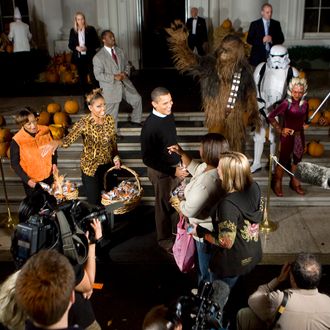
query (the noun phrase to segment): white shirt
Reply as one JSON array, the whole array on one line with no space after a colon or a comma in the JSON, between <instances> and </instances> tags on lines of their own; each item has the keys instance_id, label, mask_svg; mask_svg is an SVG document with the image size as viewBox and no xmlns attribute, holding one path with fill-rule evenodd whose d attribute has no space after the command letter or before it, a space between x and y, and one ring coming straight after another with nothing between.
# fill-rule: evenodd
<instances>
[{"instance_id":1,"label":"white shirt","mask_svg":"<svg viewBox=\"0 0 330 330\"><path fill-rule=\"evenodd\" d=\"M193 18L192 27L192 34L196 34L197 21L198 17L194 17L196 18Z\"/></svg>"},{"instance_id":2,"label":"white shirt","mask_svg":"<svg viewBox=\"0 0 330 330\"><path fill-rule=\"evenodd\" d=\"M30 51L30 45L29 41L30 41L32 37L31 33L27 24L19 20L10 23L10 31L8 37L13 43L14 45L14 52L17 52Z\"/></svg>"}]
</instances>

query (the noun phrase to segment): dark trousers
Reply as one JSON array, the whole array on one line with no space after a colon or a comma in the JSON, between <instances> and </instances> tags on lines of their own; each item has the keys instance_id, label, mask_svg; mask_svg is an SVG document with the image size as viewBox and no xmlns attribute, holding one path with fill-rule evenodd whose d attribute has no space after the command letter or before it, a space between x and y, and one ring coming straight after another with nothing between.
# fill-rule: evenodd
<instances>
[{"instance_id":1,"label":"dark trousers","mask_svg":"<svg viewBox=\"0 0 330 330\"><path fill-rule=\"evenodd\" d=\"M23 186L27 197L28 196L29 196L34 192L35 188L31 188L27 183L23 182ZM47 178L41 181L42 182L43 182L49 185L50 187L54 181L53 176L54 175L52 175Z\"/></svg>"},{"instance_id":2,"label":"dark trousers","mask_svg":"<svg viewBox=\"0 0 330 330\"><path fill-rule=\"evenodd\" d=\"M191 50L194 50L195 46L197 49L197 51L199 55L205 55L205 52L203 48L203 44L200 40L196 35L191 34L191 35L188 36L188 45Z\"/></svg>"},{"instance_id":3,"label":"dark trousers","mask_svg":"<svg viewBox=\"0 0 330 330\"><path fill-rule=\"evenodd\" d=\"M101 205L101 191L105 190L108 191L112 189L113 187L117 185L117 180L115 171L110 171L112 172L106 175L106 182L104 182L104 177L106 172L113 164L103 164L98 167L94 175L95 176L89 176L82 172L82 180L84 188L88 203L95 205Z\"/></svg>"},{"instance_id":4,"label":"dark trousers","mask_svg":"<svg viewBox=\"0 0 330 330\"><path fill-rule=\"evenodd\" d=\"M177 220L177 214L175 210L171 205L169 201L172 190L177 187L180 181L178 178L160 172L148 167L147 171L149 179L153 185L155 193L155 215L157 238L158 241L165 240L169 240L173 238L173 235L176 231L176 225L175 220Z\"/></svg>"}]
</instances>

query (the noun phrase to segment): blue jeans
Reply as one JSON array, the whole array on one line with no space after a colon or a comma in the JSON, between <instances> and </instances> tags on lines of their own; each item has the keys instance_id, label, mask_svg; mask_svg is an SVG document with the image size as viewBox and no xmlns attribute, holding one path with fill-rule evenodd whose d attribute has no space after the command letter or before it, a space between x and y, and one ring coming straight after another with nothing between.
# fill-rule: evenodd
<instances>
[{"instance_id":1,"label":"blue jeans","mask_svg":"<svg viewBox=\"0 0 330 330\"><path fill-rule=\"evenodd\" d=\"M197 257L198 257L199 273L198 283L199 285L203 282L210 282L211 280L211 275L209 269L209 263L211 256L211 252L207 243L203 243L196 240L195 243L196 243Z\"/></svg>"},{"instance_id":2,"label":"blue jeans","mask_svg":"<svg viewBox=\"0 0 330 330\"><path fill-rule=\"evenodd\" d=\"M221 277L217 275L216 274L211 272L211 276L212 282L216 280L220 280L228 284L229 288L232 289L236 283L239 277L240 276L228 277Z\"/></svg>"}]
</instances>

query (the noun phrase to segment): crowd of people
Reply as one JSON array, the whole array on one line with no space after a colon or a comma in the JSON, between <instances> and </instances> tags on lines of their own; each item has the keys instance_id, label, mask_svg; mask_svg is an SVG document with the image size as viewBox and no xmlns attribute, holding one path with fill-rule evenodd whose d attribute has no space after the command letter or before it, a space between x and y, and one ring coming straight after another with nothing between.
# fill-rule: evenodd
<instances>
[{"instance_id":1,"label":"crowd of people","mask_svg":"<svg viewBox=\"0 0 330 330\"><path fill-rule=\"evenodd\" d=\"M261 168L260 162L266 130L270 124L274 129L271 136L271 154L276 152L275 143L280 144L279 164L275 167L271 186L278 198L283 196L282 179L285 166L294 173L303 156L308 104L306 100L307 84L305 79L297 77L297 70L290 67L287 49L282 45L284 38L279 22L272 19L272 6L266 2L261 9L261 18L251 23L247 40L253 47L249 60L255 71L250 67L244 53L244 45L240 39L231 35L225 37L216 52L207 56L207 30L205 20L198 16L198 8L191 9L192 18L187 21L188 34L178 25L168 29L170 47L174 54L177 69L200 77L203 104L209 133L201 138L200 161L194 160L178 143L171 92L165 87L156 87L151 94L152 111L142 125L142 99L129 78L130 65L122 49L117 46L114 33L105 29L99 38L94 27L87 24L85 16L81 11L75 14L73 27L70 32L69 47L73 53L72 59L77 66L81 84L86 91L88 74L93 88L86 95L86 104L90 112L77 121L62 140L54 140L48 127L38 124L36 114L28 107L16 114L16 123L20 128L11 141L11 166L22 181L27 197L22 206L20 221L24 222L38 210L33 196L40 183L52 184L53 173L57 171L57 148L67 148L81 137L84 144L80 162L82 181L88 203L101 206L101 192L104 188L104 174L114 165L119 172L122 166L117 145L117 132L119 104L124 99L132 106L131 127L142 127L140 138L142 159L155 192L155 217L157 241L160 248L171 255L178 216L170 201L171 192L189 178L184 190L184 197L180 202L180 213L185 217L196 246L198 284L220 282L226 284L229 293L240 277L250 273L261 260L262 254L259 227L263 217L260 187L251 174ZM71 263L66 257L54 250L42 250L27 260L23 267L8 278L0 287L0 322L9 329L78 329L75 324L84 329L94 330L101 329L96 319L89 299L92 294L96 271L96 245L103 237L100 221L94 218L91 224L94 240L89 239L87 259L83 265ZM247 307L237 313L237 329L330 329L330 298L317 290L322 273L321 266L314 256L303 252L290 264L285 264L279 276L269 283L261 286L250 296ZM168 319L168 306L157 306L146 315L142 329L185 329L179 317L175 320ZM255 153L252 168L244 152L245 131L248 124L255 129ZM291 177L290 187L301 196L305 193L296 177ZM291 287L285 291L275 290L289 278ZM110 183L113 188L117 183L114 177ZM284 117L280 123L277 117Z\"/></svg>"}]
</instances>

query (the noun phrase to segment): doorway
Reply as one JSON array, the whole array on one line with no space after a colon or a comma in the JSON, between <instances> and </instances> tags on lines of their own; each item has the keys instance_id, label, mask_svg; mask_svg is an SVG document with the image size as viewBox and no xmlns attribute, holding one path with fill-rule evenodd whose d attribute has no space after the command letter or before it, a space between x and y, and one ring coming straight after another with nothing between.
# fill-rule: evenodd
<instances>
[{"instance_id":1,"label":"doorway","mask_svg":"<svg viewBox=\"0 0 330 330\"><path fill-rule=\"evenodd\" d=\"M142 62L143 68L173 68L173 62L168 48L167 39L168 36L165 30L166 27L170 27L170 25L175 19L179 19L184 22L186 19L185 14L186 0L141 0L142 18Z\"/></svg>"}]
</instances>

